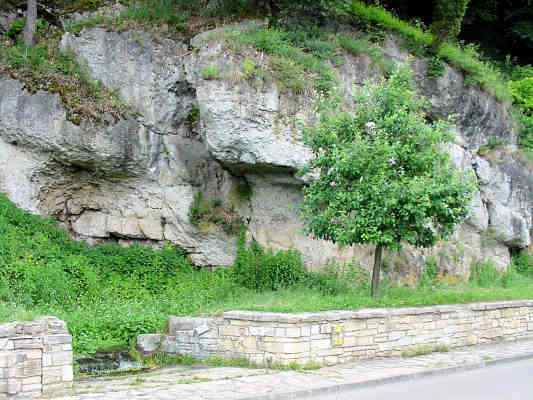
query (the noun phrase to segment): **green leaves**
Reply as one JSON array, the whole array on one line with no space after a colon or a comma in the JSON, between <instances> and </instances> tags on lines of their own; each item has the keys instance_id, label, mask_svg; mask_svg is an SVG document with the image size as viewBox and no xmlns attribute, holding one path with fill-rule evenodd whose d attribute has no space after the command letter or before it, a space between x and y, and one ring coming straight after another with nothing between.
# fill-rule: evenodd
<instances>
[{"instance_id":1,"label":"green leaves","mask_svg":"<svg viewBox=\"0 0 533 400\"><path fill-rule=\"evenodd\" d=\"M306 168L319 173L319 177L304 190L305 198L302 210L308 230L313 236L344 245L368 243L394 248L405 242L422 247L430 247L453 232L453 228L466 217L472 186L468 179L452 167L444 146L450 139L444 123L428 123L425 112L425 100L416 96L413 89L409 69L401 68L395 72L389 80L369 84L357 95L357 107L354 113L337 114L329 113L323 116L320 125L306 135L315 157Z\"/></svg>"}]
</instances>

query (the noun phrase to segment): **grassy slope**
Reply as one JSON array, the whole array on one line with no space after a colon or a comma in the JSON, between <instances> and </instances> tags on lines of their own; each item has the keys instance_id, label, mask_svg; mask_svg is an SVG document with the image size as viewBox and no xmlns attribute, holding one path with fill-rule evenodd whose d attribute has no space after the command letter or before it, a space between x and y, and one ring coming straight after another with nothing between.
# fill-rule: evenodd
<instances>
[{"instance_id":1,"label":"grassy slope","mask_svg":"<svg viewBox=\"0 0 533 400\"><path fill-rule=\"evenodd\" d=\"M318 287L310 288L303 285L275 292L267 291L259 293L237 286L230 271L209 272L194 270L179 250L169 247L159 252L136 246L129 248L107 245L92 248L71 240L53 222L22 212L0 194L0 321L31 318L37 315L52 314L66 320L74 336L76 353L90 353L101 347L120 345L124 346L139 333L161 331L169 315L216 313L226 310L239 309L293 312L384 306L411 306L493 300L533 298L533 280L523 277L491 278L491 283L484 282L486 287L464 283L453 286L437 283L416 289L396 287L387 287L382 298L374 300L369 297L366 285L347 285L339 283L336 290L325 291Z\"/></svg>"}]
</instances>

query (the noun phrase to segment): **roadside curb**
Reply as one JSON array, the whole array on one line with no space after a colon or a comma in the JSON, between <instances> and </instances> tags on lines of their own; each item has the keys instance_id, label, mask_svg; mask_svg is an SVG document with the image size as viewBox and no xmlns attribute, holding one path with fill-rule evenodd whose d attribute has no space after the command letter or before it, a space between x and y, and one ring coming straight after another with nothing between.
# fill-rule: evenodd
<instances>
[{"instance_id":1,"label":"roadside curb","mask_svg":"<svg viewBox=\"0 0 533 400\"><path fill-rule=\"evenodd\" d=\"M501 358L462 365L406 374L354 383L346 383L336 384L309 390L300 390L286 393L257 396L245 398L241 400L290 400L306 398L310 398L321 395L329 395L354 390L368 388L378 386L385 384L402 382L434 376L443 376L459 372L475 370L486 368L497 365L526 360L533 359L533 348L532 351L524 354Z\"/></svg>"}]
</instances>

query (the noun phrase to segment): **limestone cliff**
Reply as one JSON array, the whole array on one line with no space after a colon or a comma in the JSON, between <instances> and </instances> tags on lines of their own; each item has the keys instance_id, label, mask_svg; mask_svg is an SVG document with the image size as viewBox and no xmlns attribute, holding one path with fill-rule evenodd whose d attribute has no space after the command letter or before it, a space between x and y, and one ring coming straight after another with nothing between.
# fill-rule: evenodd
<instances>
[{"instance_id":1,"label":"limestone cliff","mask_svg":"<svg viewBox=\"0 0 533 400\"><path fill-rule=\"evenodd\" d=\"M153 37L142 31L115 32L95 28L83 30L79 35L66 33L61 44L87 66L93 78L119 92L122 99L136 110L138 115L108 125L84 122L79 126L69 122L59 96L45 92L29 93L19 81L0 75L0 188L19 206L41 214L54 216L76 237L93 243L110 240L127 243L137 241L159 245L168 241L185 249L197 265L231 265L235 254L236 236L216 224L193 224L190 217L196 194L201 191L206 199L219 199L226 211L235 214L246 224L250 235L267 247L299 249L310 267L320 267L331 259L354 260L368 266L373 249L362 247L340 249L329 243L313 240L305 235L298 214L303 181L295 174L311 155L302 141L302 123L316 119L313 93L295 95L282 89L275 80L253 82L239 75L242 57L227 47L219 31L202 33L187 43ZM520 158L516 145L516 129L507 107L479 89L465 84L462 74L448 67L439 79L427 79L425 61L415 60L412 65L420 90L431 102L434 116L456 115L457 142L450 149L454 162L462 168L476 172L479 185L468 221L460 227L450 241L424 251L406 248L399 254L389 254L388 258L400 271L413 265L421 266L428 255L434 255L443 271L467 275L471 263L490 258L502 269L510 262L510 251L528 247L531 241L533 194L533 171ZM367 57L343 54L344 61L335 69L348 103L353 87L378 74ZM386 57L398 63L407 57L391 38L383 47ZM487 154L478 150L496 139L505 141L506 145ZM203 72L207 66L213 66L224 75L217 79L207 78ZM250 51L247 57L255 57L259 65L266 55Z\"/></svg>"}]
</instances>

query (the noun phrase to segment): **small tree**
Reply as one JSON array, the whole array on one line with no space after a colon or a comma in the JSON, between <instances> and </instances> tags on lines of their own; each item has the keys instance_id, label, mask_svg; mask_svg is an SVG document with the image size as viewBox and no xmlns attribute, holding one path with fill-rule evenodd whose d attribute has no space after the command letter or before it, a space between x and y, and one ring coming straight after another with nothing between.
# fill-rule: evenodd
<instances>
[{"instance_id":1,"label":"small tree","mask_svg":"<svg viewBox=\"0 0 533 400\"><path fill-rule=\"evenodd\" d=\"M24 42L27 47L33 46L35 41L35 36L37 17L37 0L27 0L27 9L26 22L24 32Z\"/></svg>"},{"instance_id":2,"label":"small tree","mask_svg":"<svg viewBox=\"0 0 533 400\"><path fill-rule=\"evenodd\" d=\"M446 238L454 231L454 227L466 217L473 187L471 179L452 167L444 144L452 139L445 124L428 122L424 100L415 95L410 70L405 67L397 70L388 81L383 80L375 84L368 84L358 96L355 113L324 114L319 125L306 136L315 157L303 171L318 173L318 177L304 190L303 214L308 230L314 237L331 241L345 246L357 244L372 244L376 246L372 284L372 295L377 297L383 249L399 249L403 242L419 247L431 247L441 238Z\"/></svg>"}]
</instances>

